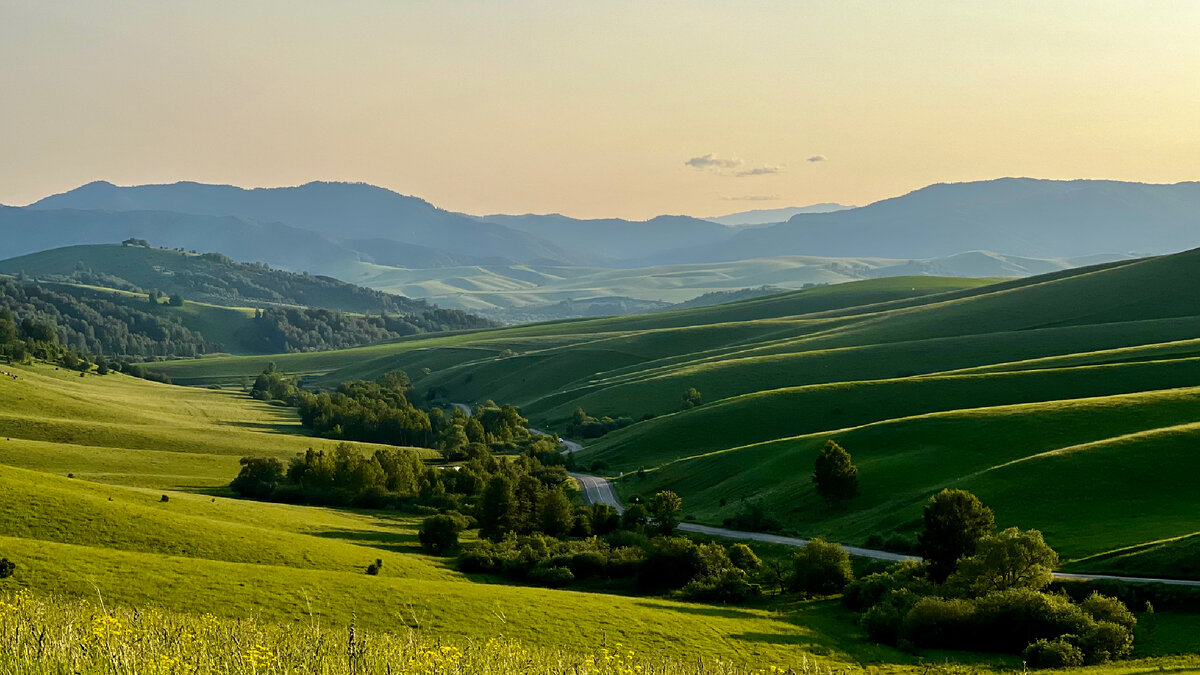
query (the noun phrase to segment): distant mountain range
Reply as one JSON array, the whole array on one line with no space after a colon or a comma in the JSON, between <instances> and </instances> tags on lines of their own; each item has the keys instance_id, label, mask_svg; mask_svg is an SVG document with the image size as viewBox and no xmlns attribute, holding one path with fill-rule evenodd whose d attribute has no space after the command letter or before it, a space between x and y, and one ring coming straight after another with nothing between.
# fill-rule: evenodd
<instances>
[{"instance_id":1,"label":"distant mountain range","mask_svg":"<svg viewBox=\"0 0 1200 675\"><path fill-rule=\"evenodd\" d=\"M783 254L830 256L876 256L898 258L931 258L978 250L997 251L1009 255L1041 258L1119 253L1169 253L1200 246L1200 181L1165 185L1086 180L1065 181L1007 178L990 181L933 185L899 197L848 210L821 214L800 214L779 225L744 230L718 245L703 244L679 249L669 256L667 262L727 261Z\"/></svg>"},{"instance_id":2,"label":"distant mountain range","mask_svg":"<svg viewBox=\"0 0 1200 675\"><path fill-rule=\"evenodd\" d=\"M856 207L832 203L822 203L808 206L753 210L706 218L706 220L731 227L738 227L771 224L783 222L798 214L807 213L827 213L850 209Z\"/></svg>"},{"instance_id":3,"label":"distant mountain range","mask_svg":"<svg viewBox=\"0 0 1200 675\"><path fill-rule=\"evenodd\" d=\"M161 246L220 252L240 261L260 261L292 271L305 271L479 310L607 297L677 302L700 293L768 284L790 287L832 276L860 278L892 270L908 273L983 276L1038 273L1093 256L1111 260L1133 254L1166 253L1200 246L1200 182L1161 185L1093 180L1064 181L1007 178L988 181L934 185L858 208L829 204L742 212L713 219L663 215L643 222L617 219L582 220L560 215L469 215L442 210L423 200L365 184L316 182L296 187L251 189L194 183L121 187L99 181L21 208L0 206L0 259L68 245L117 242L134 236ZM787 263L783 268L809 271L792 277L758 271L734 275L721 284L695 280L712 263L776 259L789 256L820 258L820 263ZM625 293L649 277L654 279L646 293ZM579 285L588 276L604 282L594 289Z\"/></svg>"}]
</instances>

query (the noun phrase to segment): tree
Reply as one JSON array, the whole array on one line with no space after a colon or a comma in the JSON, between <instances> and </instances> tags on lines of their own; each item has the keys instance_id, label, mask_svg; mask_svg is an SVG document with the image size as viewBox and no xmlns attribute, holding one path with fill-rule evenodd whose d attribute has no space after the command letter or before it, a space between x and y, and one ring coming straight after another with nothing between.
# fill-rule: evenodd
<instances>
[{"instance_id":1,"label":"tree","mask_svg":"<svg viewBox=\"0 0 1200 675\"><path fill-rule=\"evenodd\" d=\"M648 518L648 512L645 506L640 503L634 503L627 507L621 518L621 525L623 529L636 531L641 529Z\"/></svg>"},{"instance_id":2,"label":"tree","mask_svg":"<svg viewBox=\"0 0 1200 675\"><path fill-rule=\"evenodd\" d=\"M553 537L561 537L567 534L572 527L574 520L574 510L570 501L561 489L553 489L545 493L539 505L539 523L541 531Z\"/></svg>"},{"instance_id":3,"label":"tree","mask_svg":"<svg viewBox=\"0 0 1200 675\"><path fill-rule=\"evenodd\" d=\"M948 579L948 583L957 586L972 595L980 596L992 592L1016 588L1043 589L1053 580L1053 572L1059 561L1057 553L1046 544L1041 533L1036 530L1022 531L1014 527L998 533L988 535L979 540L974 554L959 561L957 569Z\"/></svg>"},{"instance_id":4,"label":"tree","mask_svg":"<svg viewBox=\"0 0 1200 675\"><path fill-rule=\"evenodd\" d=\"M621 516L614 507L608 504L600 503L591 505L591 529L594 535L603 535L611 533L621 526Z\"/></svg>"},{"instance_id":5,"label":"tree","mask_svg":"<svg viewBox=\"0 0 1200 675\"><path fill-rule=\"evenodd\" d=\"M856 496L858 487L857 480L858 469L852 462L851 455L833 440L828 440L816 459L812 479L819 495L831 505L835 505Z\"/></svg>"},{"instance_id":6,"label":"tree","mask_svg":"<svg viewBox=\"0 0 1200 675\"><path fill-rule=\"evenodd\" d=\"M490 479L485 489L480 503L478 517L480 528L480 535L487 539L498 540L513 528L517 510L516 500L513 482L507 476L497 475Z\"/></svg>"},{"instance_id":7,"label":"tree","mask_svg":"<svg viewBox=\"0 0 1200 675\"><path fill-rule=\"evenodd\" d=\"M648 510L654 526L658 532L664 535L671 535L678 524L683 503L681 498L675 493L670 491L663 491L656 494L650 501Z\"/></svg>"},{"instance_id":8,"label":"tree","mask_svg":"<svg viewBox=\"0 0 1200 675\"><path fill-rule=\"evenodd\" d=\"M455 551L459 545L459 535L463 528L462 519L447 515L435 515L424 520L418 532L418 539L425 550L435 555L443 555Z\"/></svg>"},{"instance_id":9,"label":"tree","mask_svg":"<svg viewBox=\"0 0 1200 675\"><path fill-rule=\"evenodd\" d=\"M696 388L692 387L684 392L682 399L681 410L687 410L702 405L702 397L699 391Z\"/></svg>"},{"instance_id":10,"label":"tree","mask_svg":"<svg viewBox=\"0 0 1200 675\"><path fill-rule=\"evenodd\" d=\"M814 595L827 595L840 592L854 579L848 553L839 545L815 538L793 555L793 569L792 586L794 590Z\"/></svg>"},{"instance_id":11,"label":"tree","mask_svg":"<svg viewBox=\"0 0 1200 675\"><path fill-rule=\"evenodd\" d=\"M994 530L994 512L983 505L977 497L967 491L955 489L944 489L929 501L923 513L924 529L918 538L920 551L929 564L930 577L939 583L949 577L960 559L974 554L979 541Z\"/></svg>"},{"instance_id":12,"label":"tree","mask_svg":"<svg viewBox=\"0 0 1200 675\"><path fill-rule=\"evenodd\" d=\"M178 294L172 294L169 298L168 304L173 307L182 307L184 303L184 299L182 295Z\"/></svg>"},{"instance_id":13,"label":"tree","mask_svg":"<svg viewBox=\"0 0 1200 675\"><path fill-rule=\"evenodd\" d=\"M277 485L284 475L284 466L278 459L263 457L243 457L240 462L242 468L230 485L231 489L242 497L253 499L267 499L272 495Z\"/></svg>"},{"instance_id":14,"label":"tree","mask_svg":"<svg viewBox=\"0 0 1200 675\"><path fill-rule=\"evenodd\" d=\"M12 576L16 568L15 564L4 558L0 558L0 579L4 579Z\"/></svg>"},{"instance_id":15,"label":"tree","mask_svg":"<svg viewBox=\"0 0 1200 675\"><path fill-rule=\"evenodd\" d=\"M762 565L762 561L747 544L741 543L736 543L729 548L728 553L729 558L732 564L738 568L748 573L756 572Z\"/></svg>"}]
</instances>

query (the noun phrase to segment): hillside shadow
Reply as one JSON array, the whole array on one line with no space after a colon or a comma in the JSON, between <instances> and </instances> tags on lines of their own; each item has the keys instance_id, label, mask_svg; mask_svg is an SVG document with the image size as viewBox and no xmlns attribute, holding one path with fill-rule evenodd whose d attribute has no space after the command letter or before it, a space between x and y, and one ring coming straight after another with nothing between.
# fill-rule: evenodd
<instances>
[{"instance_id":1,"label":"hillside shadow","mask_svg":"<svg viewBox=\"0 0 1200 675\"><path fill-rule=\"evenodd\" d=\"M392 532L377 532L343 529L331 529L312 533L311 536L342 541L350 543L392 552L413 552L414 545L419 546L419 541L416 535Z\"/></svg>"},{"instance_id":2,"label":"hillside shadow","mask_svg":"<svg viewBox=\"0 0 1200 675\"><path fill-rule=\"evenodd\" d=\"M252 431L267 433L273 433L293 435L305 435L303 427L296 424L294 420L281 420L277 422L227 421L219 423L223 426L235 427Z\"/></svg>"}]
</instances>

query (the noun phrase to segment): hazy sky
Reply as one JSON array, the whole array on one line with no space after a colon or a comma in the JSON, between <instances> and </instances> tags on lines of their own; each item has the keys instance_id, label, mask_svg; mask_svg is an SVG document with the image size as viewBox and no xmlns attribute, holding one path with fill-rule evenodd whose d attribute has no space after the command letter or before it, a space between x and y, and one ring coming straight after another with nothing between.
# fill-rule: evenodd
<instances>
[{"instance_id":1,"label":"hazy sky","mask_svg":"<svg viewBox=\"0 0 1200 675\"><path fill-rule=\"evenodd\" d=\"M1047 2L902 1L520 2L119 1L0 0L0 203L20 205L98 178L122 184L192 180L254 186L294 185L316 179L367 181L469 213L559 212L575 216L647 217L661 212L700 215L828 201L862 204L935 182L984 179L1009 175L1171 182L1200 179L1200 2L1107 1Z\"/></svg>"}]
</instances>

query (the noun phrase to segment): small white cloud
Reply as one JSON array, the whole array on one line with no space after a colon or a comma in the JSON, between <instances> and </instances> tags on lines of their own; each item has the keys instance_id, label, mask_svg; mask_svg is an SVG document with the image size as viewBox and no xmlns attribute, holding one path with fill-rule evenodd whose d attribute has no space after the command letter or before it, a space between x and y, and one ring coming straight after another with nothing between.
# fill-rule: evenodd
<instances>
[{"instance_id":1,"label":"small white cloud","mask_svg":"<svg viewBox=\"0 0 1200 675\"><path fill-rule=\"evenodd\" d=\"M723 157L713 153L703 155L691 158L685 161L686 166L699 170L706 171L720 175L738 177L746 177L775 174L780 173L784 168L780 165L773 165L750 163L736 157Z\"/></svg>"},{"instance_id":2,"label":"small white cloud","mask_svg":"<svg viewBox=\"0 0 1200 675\"><path fill-rule=\"evenodd\" d=\"M807 158L807 162L824 162L827 158L823 155L814 155Z\"/></svg>"}]
</instances>

